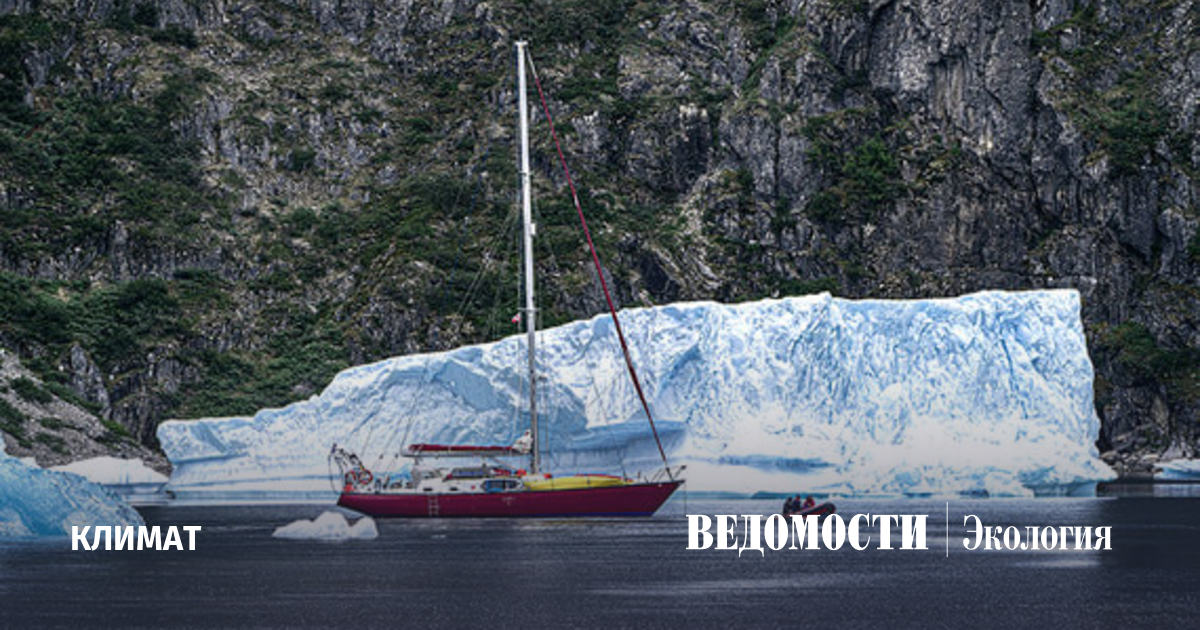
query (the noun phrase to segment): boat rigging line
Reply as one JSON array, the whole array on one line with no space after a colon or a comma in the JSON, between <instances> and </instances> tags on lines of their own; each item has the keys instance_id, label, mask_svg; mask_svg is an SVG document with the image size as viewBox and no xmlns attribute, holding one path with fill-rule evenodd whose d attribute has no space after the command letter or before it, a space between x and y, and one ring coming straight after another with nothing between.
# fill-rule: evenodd
<instances>
[{"instance_id":1,"label":"boat rigging line","mask_svg":"<svg viewBox=\"0 0 1200 630\"><path fill-rule=\"evenodd\" d=\"M525 52L555 147L590 251L597 275L615 327L627 368L650 426L668 478L673 480L667 457L635 369L603 271L568 167L555 128L539 77L531 55L527 48Z\"/></svg>"}]
</instances>

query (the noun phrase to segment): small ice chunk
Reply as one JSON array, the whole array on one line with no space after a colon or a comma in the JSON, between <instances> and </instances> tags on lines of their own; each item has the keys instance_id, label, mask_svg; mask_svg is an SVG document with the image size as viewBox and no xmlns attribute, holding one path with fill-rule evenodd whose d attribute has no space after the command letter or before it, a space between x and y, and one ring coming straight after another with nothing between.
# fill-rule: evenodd
<instances>
[{"instance_id":1,"label":"small ice chunk","mask_svg":"<svg viewBox=\"0 0 1200 630\"><path fill-rule=\"evenodd\" d=\"M378 538L378 533L374 520L369 517L363 517L352 525L347 520L340 512L326 511L314 520L301 519L278 528L271 535L276 538L299 539L334 540L360 539L365 540Z\"/></svg>"}]
</instances>

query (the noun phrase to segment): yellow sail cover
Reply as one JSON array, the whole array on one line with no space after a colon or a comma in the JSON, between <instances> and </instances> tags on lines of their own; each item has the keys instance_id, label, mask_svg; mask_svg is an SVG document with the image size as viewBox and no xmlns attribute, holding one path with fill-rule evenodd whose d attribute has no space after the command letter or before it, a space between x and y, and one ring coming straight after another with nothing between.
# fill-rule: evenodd
<instances>
[{"instance_id":1,"label":"yellow sail cover","mask_svg":"<svg viewBox=\"0 0 1200 630\"><path fill-rule=\"evenodd\" d=\"M528 476L522 480L527 489L533 491L564 490L605 487L629 485L630 480L610 475L571 475L569 476L545 478Z\"/></svg>"}]
</instances>

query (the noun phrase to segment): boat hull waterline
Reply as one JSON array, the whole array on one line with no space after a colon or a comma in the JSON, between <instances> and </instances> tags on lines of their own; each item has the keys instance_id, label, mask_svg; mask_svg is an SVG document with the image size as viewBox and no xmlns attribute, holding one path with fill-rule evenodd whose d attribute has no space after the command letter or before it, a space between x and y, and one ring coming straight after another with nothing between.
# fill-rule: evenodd
<instances>
[{"instance_id":1,"label":"boat hull waterline","mask_svg":"<svg viewBox=\"0 0 1200 630\"><path fill-rule=\"evenodd\" d=\"M374 517L546 517L651 516L683 482L677 481L629 484L621 486L559 490L477 493L376 493L342 492L337 505Z\"/></svg>"}]
</instances>

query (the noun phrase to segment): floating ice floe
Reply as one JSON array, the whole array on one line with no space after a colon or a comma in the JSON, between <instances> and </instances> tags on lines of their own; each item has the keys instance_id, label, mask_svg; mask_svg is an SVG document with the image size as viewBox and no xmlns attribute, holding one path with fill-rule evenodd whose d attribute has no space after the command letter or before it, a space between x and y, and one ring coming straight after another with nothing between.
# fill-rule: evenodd
<instances>
[{"instance_id":1,"label":"floating ice floe","mask_svg":"<svg viewBox=\"0 0 1200 630\"><path fill-rule=\"evenodd\" d=\"M1113 477L1094 446L1100 428L1093 401L1093 373L1080 318L1080 298L1072 289L1020 292L983 292L950 299L908 300L845 300L825 294L737 304L697 302L621 311L621 318L646 392L673 463L687 463L690 489L747 493L759 491L902 495L917 494L1027 495L1051 488L1070 488ZM398 357L343 370L319 396L247 417L164 422L157 435L175 469L169 487L182 498L269 497L312 493L333 498L326 456L334 442L355 450L378 477L405 472L400 440L442 443L511 443L528 424L523 337L442 352ZM658 456L606 314L540 331L538 344L544 460L551 470L634 474L659 467Z\"/></svg>"},{"instance_id":2,"label":"floating ice floe","mask_svg":"<svg viewBox=\"0 0 1200 630\"><path fill-rule=\"evenodd\" d=\"M77 474L42 469L25 463L5 453L0 440L0 538L39 536L63 536L71 534L71 526L111 526L144 525L141 516L131 507L111 492Z\"/></svg>"},{"instance_id":3,"label":"floating ice floe","mask_svg":"<svg viewBox=\"0 0 1200 630\"><path fill-rule=\"evenodd\" d=\"M294 539L339 540L359 539L364 540L378 538L378 533L374 520L369 517L362 517L352 525L347 520L340 512L326 511L313 520L301 519L275 529L272 536L277 538Z\"/></svg>"}]
</instances>

